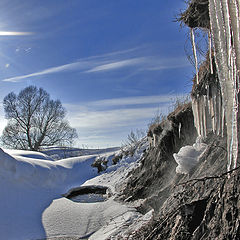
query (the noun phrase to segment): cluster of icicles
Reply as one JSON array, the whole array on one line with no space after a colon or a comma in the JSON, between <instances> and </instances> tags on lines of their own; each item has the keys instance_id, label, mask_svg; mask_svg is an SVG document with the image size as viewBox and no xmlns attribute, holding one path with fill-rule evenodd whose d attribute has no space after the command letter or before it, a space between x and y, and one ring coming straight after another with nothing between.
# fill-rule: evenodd
<instances>
[{"instance_id":1,"label":"cluster of icicles","mask_svg":"<svg viewBox=\"0 0 240 240\"><path fill-rule=\"evenodd\" d=\"M211 50L213 44L214 53L214 57L220 85L220 89L213 87L207 87L207 95L200 95L193 99L193 108L195 123L199 136L205 137L208 131L210 130L217 134L222 134L226 125L228 154L228 164L227 169L230 170L236 168L237 164L238 150L238 129L237 125L238 111L239 75L240 65L240 15L239 10L240 0L209 0L210 27L209 34L209 47L210 71L213 73ZM194 39L194 32L191 28L191 36L194 56L196 67L196 83L199 84L198 73L198 66L195 42Z\"/></svg>"}]
</instances>

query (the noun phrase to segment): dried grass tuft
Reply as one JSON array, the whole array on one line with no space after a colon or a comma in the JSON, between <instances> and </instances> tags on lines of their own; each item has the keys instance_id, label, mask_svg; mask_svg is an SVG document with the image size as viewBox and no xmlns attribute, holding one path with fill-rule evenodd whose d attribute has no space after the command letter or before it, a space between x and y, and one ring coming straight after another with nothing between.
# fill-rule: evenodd
<instances>
[{"instance_id":1,"label":"dried grass tuft","mask_svg":"<svg viewBox=\"0 0 240 240\"><path fill-rule=\"evenodd\" d=\"M215 62L213 57L212 56L213 74L211 74L209 59L209 53L207 53L206 60L200 65L198 73L199 80L199 84L196 83L196 75L193 79L193 85L191 93L191 95L193 98L197 98L197 96L206 95L207 95L207 91L208 87L210 88L213 86L217 87L219 90L220 92L220 84L218 78ZM211 91L208 92L211 93ZM213 56L213 52L212 55Z\"/></svg>"},{"instance_id":2,"label":"dried grass tuft","mask_svg":"<svg viewBox=\"0 0 240 240\"><path fill-rule=\"evenodd\" d=\"M210 29L210 25L209 8L208 9L209 1L207 0L190 0L187 2L188 6L187 10L181 13L180 12L180 17L177 19L178 21L183 23L189 27L192 28L201 28Z\"/></svg>"}]
</instances>

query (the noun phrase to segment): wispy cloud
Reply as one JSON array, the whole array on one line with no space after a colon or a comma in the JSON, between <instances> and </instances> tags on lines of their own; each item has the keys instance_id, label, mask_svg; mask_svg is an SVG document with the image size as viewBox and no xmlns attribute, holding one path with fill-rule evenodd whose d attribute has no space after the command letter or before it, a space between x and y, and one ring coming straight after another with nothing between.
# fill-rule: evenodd
<instances>
[{"instance_id":1,"label":"wispy cloud","mask_svg":"<svg viewBox=\"0 0 240 240\"><path fill-rule=\"evenodd\" d=\"M98 55L92 56L87 57L86 60L97 59L101 58L101 59L109 57L114 57L124 55L131 53L133 53L141 49L141 47L136 47L132 48L116 51L106 53Z\"/></svg>"},{"instance_id":2,"label":"wispy cloud","mask_svg":"<svg viewBox=\"0 0 240 240\"><path fill-rule=\"evenodd\" d=\"M174 69L188 67L192 65L188 62L184 62L181 64L175 64L177 63L170 65L172 64L166 65L153 66L145 69L145 70L152 71L159 71L169 69Z\"/></svg>"},{"instance_id":3,"label":"wispy cloud","mask_svg":"<svg viewBox=\"0 0 240 240\"><path fill-rule=\"evenodd\" d=\"M0 36L21 36L32 35L35 33L31 32L23 32L9 31L0 31Z\"/></svg>"},{"instance_id":4,"label":"wispy cloud","mask_svg":"<svg viewBox=\"0 0 240 240\"><path fill-rule=\"evenodd\" d=\"M157 107L146 107L144 108L137 108L119 109L100 111L94 111L78 112L72 113L74 112L69 112L69 116L72 116L69 120L72 126L79 129L94 129L98 130L100 129L103 131L107 129L110 129L124 127L129 127L138 126L137 122L142 122L151 119L156 113L160 109ZM161 108L163 112L167 111L168 105L165 105Z\"/></svg>"},{"instance_id":5,"label":"wispy cloud","mask_svg":"<svg viewBox=\"0 0 240 240\"><path fill-rule=\"evenodd\" d=\"M152 104L159 104L169 102L173 102L176 97L175 95L171 94L167 94L165 95L145 96L129 97L123 98L119 98L107 99L96 101L91 102L87 105L92 106L99 106L103 107L118 106L135 105Z\"/></svg>"},{"instance_id":6,"label":"wispy cloud","mask_svg":"<svg viewBox=\"0 0 240 240\"><path fill-rule=\"evenodd\" d=\"M189 66L189 63L181 57L171 58L162 58L159 56L143 56L139 51L139 47L130 49L108 53L100 55L83 58L76 61L58 66L48 68L32 73L3 79L2 81L9 82L18 82L30 78L62 72L78 72L84 74L98 73L117 70L123 68L131 67L134 72L133 75L143 71L161 71L167 69L180 68Z\"/></svg>"},{"instance_id":7,"label":"wispy cloud","mask_svg":"<svg viewBox=\"0 0 240 240\"><path fill-rule=\"evenodd\" d=\"M109 99L102 100L76 104L64 104L64 105L68 111L68 116L71 123L74 127L81 129L101 129L101 130L114 128L128 126L128 127L136 125L137 122L142 122L155 116L159 112L166 114L168 113L176 98L176 95L168 94L169 95L149 96L144 96L123 98ZM181 96L186 96L186 94L182 94Z\"/></svg>"},{"instance_id":8,"label":"wispy cloud","mask_svg":"<svg viewBox=\"0 0 240 240\"><path fill-rule=\"evenodd\" d=\"M120 68L128 66L136 65L137 64L142 63L147 59L145 58L135 58L131 59L115 62L101 65L93 68L85 72L89 73L93 72L106 71Z\"/></svg>"},{"instance_id":9,"label":"wispy cloud","mask_svg":"<svg viewBox=\"0 0 240 240\"><path fill-rule=\"evenodd\" d=\"M18 82L24 79L50 74L69 71L82 71L83 73L87 73L94 72L112 70L128 66L131 66L139 64L139 63L144 61L144 58L135 58L131 59L128 59L120 61L110 62L113 60L109 60L108 59L108 63L106 63L107 60L91 60L83 59L76 62L71 63L62 65L60 66L49 68L46 69L41 71L29 74L4 79L1 81L10 82Z\"/></svg>"},{"instance_id":10,"label":"wispy cloud","mask_svg":"<svg viewBox=\"0 0 240 240\"><path fill-rule=\"evenodd\" d=\"M107 146L118 146L125 141L131 130L141 129L146 130L148 125L157 113L161 113L165 115L168 114L173 102L173 94L168 95L152 96L145 96L121 98L107 99L76 104L64 104L67 110L67 117L71 125L76 128L79 134L78 145L85 144L92 146L98 146L102 147Z\"/></svg>"},{"instance_id":11,"label":"wispy cloud","mask_svg":"<svg viewBox=\"0 0 240 240\"><path fill-rule=\"evenodd\" d=\"M10 82L17 82L21 80L33 77L49 74L58 73L58 72L71 71L75 69L79 68L80 62L74 62L76 63L72 63L63 65L56 67L49 68L42 71L37 72L30 74L18 76L10 78L4 79L1 81Z\"/></svg>"}]
</instances>

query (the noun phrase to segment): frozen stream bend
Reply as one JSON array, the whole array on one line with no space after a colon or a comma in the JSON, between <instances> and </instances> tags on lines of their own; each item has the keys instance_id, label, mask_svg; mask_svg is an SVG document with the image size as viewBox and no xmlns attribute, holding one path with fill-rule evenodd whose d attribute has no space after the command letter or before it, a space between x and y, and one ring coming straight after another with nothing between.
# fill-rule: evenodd
<instances>
[{"instance_id":1,"label":"frozen stream bend","mask_svg":"<svg viewBox=\"0 0 240 240\"><path fill-rule=\"evenodd\" d=\"M1 213L0 220L0 229L1 237L11 240L46 239L77 239L87 237L95 240L99 239L103 240L110 236L121 232L137 220L139 222L143 216L132 207L114 200L118 184L124 182L129 171L138 165L143 149L137 150L133 157L125 157L119 164L111 166L110 163L107 171L101 175L97 175L97 170L91 167L92 163L98 155L87 156L70 158L53 162L42 154L38 157L38 153L15 151L4 151L0 148L0 188L1 194L0 209ZM62 196L62 194L67 193L70 189L82 186L94 185L103 186L109 188L112 194L105 201L101 202L83 203L75 202ZM100 154L110 159L116 152Z\"/></svg>"}]
</instances>

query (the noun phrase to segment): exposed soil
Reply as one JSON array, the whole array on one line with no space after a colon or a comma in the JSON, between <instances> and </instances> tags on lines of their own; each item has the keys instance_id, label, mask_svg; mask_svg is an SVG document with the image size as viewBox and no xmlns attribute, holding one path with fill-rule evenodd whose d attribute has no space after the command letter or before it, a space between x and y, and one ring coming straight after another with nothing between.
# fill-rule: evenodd
<instances>
[{"instance_id":1,"label":"exposed soil","mask_svg":"<svg viewBox=\"0 0 240 240\"><path fill-rule=\"evenodd\" d=\"M169 155L175 151L184 143L170 137L178 138L173 133L173 127L172 132L168 132L162 139L163 143L159 142L159 147L155 149L150 149L146 155L141 167L133 172L133 176L124 190L125 196L128 196L127 201L143 200L141 205L139 205L139 210L143 213L152 208L155 210L155 216L152 222L131 235L131 239L173 239L185 240L192 239L221 239L240 239L240 218L239 214L240 204L240 168L226 173L227 163L226 138L209 133L205 141L208 146L196 167L188 174L176 174L175 170L176 165L170 155L168 159L162 150L165 143ZM191 129L187 128L182 131L183 136L188 134L192 137ZM183 117L179 118L175 115L175 119L190 119L188 113L184 112L188 118Z\"/></svg>"}]
</instances>

